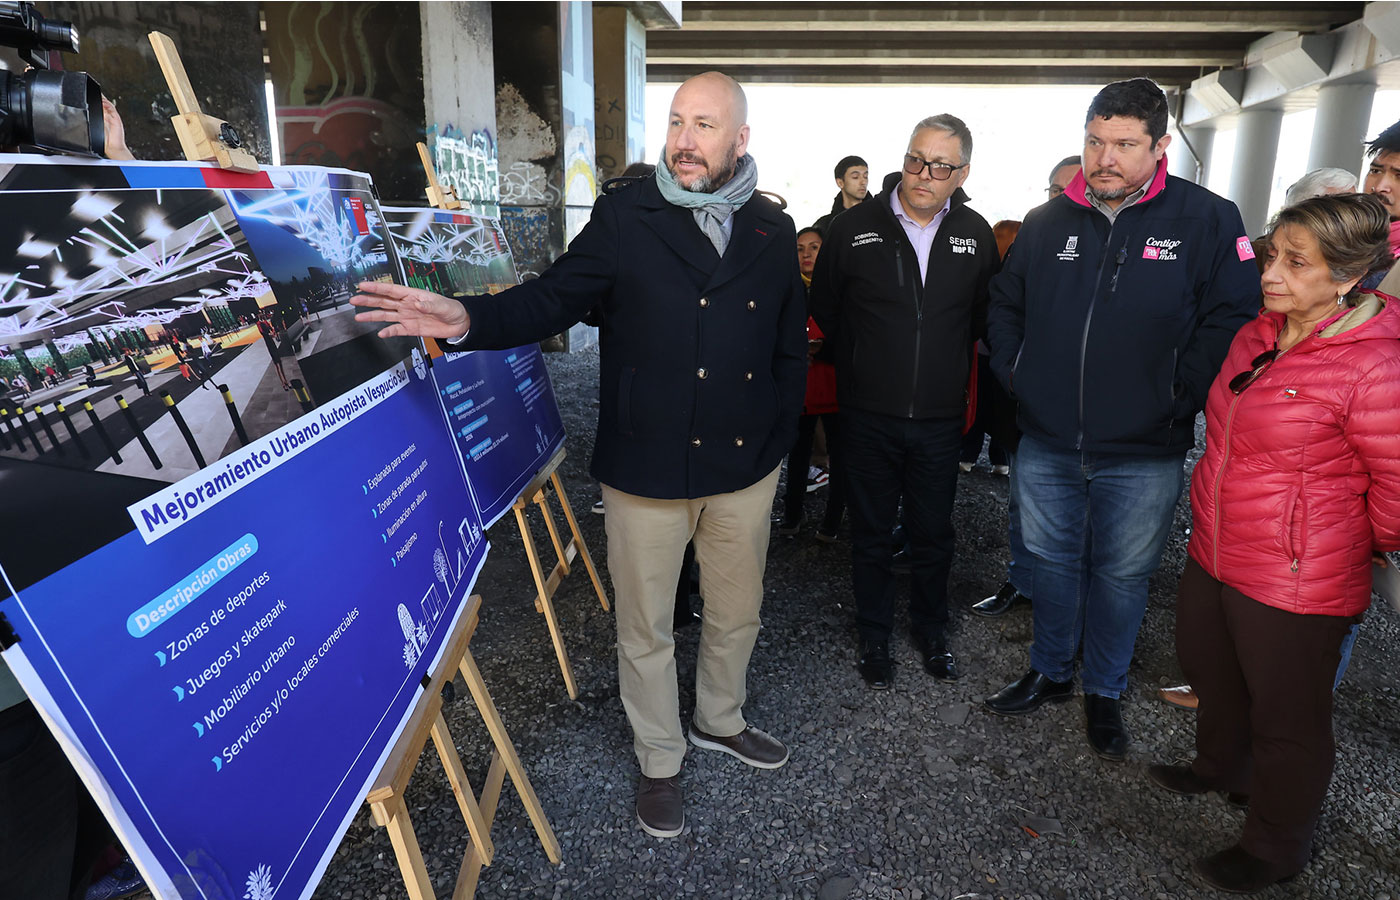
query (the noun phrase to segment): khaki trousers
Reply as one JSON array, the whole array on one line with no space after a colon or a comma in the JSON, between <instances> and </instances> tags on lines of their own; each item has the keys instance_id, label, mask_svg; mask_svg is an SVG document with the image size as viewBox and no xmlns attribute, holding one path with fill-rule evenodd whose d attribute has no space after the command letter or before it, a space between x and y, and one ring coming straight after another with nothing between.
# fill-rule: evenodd
<instances>
[{"instance_id":1,"label":"khaki trousers","mask_svg":"<svg viewBox=\"0 0 1400 900\"><path fill-rule=\"evenodd\" d=\"M618 642L620 696L634 733L634 746L643 774L654 779L678 774L687 744L680 720L673 628L674 597L686 544L694 540L704 606L697 665L695 725L715 736L736 735L745 729L746 670L757 637L772 506L779 472L776 468L767 477L739 491L691 500L658 500L631 495L602 485L608 543L608 566L614 587Z\"/></svg>"}]
</instances>

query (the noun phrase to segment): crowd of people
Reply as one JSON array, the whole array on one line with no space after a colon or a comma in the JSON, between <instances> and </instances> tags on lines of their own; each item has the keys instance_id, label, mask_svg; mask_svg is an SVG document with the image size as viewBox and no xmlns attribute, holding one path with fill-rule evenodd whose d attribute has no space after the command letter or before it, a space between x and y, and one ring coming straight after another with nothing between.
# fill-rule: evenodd
<instances>
[{"instance_id":1,"label":"crowd of people","mask_svg":"<svg viewBox=\"0 0 1400 900\"><path fill-rule=\"evenodd\" d=\"M802 232L758 191L743 89L715 71L687 80L674 95L656 174L603 197L567 253L539 278L497 296L453 300L400 285L362 284L359 320L387 323L382 335L427 335L474 348L503 348L544 337L601 308L599 420L592 471L602 484L617 615L620 689L641 771L635 812L646 833L668 838L685 828L680 774L686 741L767 769L786 763L788 747L744 719L745 675L758 627L771 510L785 456L790 474L777 525L784 535L799 530L810 445L820 424L831 452L830 499L816 537L832 540L849 512L858 674L875 691L894 683L895 525L902 525L910 574L909 631L928 675L942 682L961 676L948 631L953 499L960 470L989 432L1010 481L1010 563L1003 587L971 608L989 618L1029 601L1035 629L1024 671L984 702L990 712L1014 717L1082 694L1087 742L1102 759L1124 760L1131 740L1121 707L1151 574L1158 567L1203 409L1206 453L1191 475L1192 533L1178 597L1177 653L1198 704L1195 760L1149 768L1151 782L1178 795L1220 791L1249 810L1239 839L1192 866L1208 886L1246 893L1292 877L1306 867L1334 760L1331 695L1356 625L1370 603L1372 568L1400 544L1400 310L1386 287L1400 243L1400 123L1372 140L1363 184L1346 171L1317 171L1299 181L1263 236L1249 236L1235 204L1167 171L1167 97L1144 78L1106 85L1086 111L1082 151L1051 166L1046 203L994 229L967 201L974 136L956 115L933 115L914 124L900 170L884 176L872 197L864 159L841 159L832 211ZM693 542L704 603L694 714L684 729L678 704L671 601L688 543Z\"/></svg>"}]
</instances>

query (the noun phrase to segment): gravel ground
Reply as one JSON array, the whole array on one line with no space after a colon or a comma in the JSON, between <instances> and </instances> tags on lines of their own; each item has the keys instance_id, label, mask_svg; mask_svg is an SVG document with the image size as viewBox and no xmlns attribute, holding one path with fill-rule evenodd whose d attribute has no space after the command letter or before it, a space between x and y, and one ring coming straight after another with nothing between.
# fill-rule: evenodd
<instances>
[{"instance_id":1,"label":"gravel ground","mask_svg":"<svg viewBox=\"0 0 1400 900\"><path fill-rule=\"evenodd\" d=\"M691 750L682 773L688 829L675 840L650 839L636 825L633 808L637 767L618 694L612 616L602 611L581 568L565 581L555 599L581 695L568 700L543 621L530 602L533 591L514 520L504 518L491 532L493 551L476 588L486 600L472 649L561 844L563 865L550 866L509 783L494 830L496 863L483 871L478 896L508 898L896 898L942 900L1129 898L1136 900L1214 896L1190 873L1189 860L1233 844L1245 816L1221 800L1171 796L1145 782L1145 766L1191 757L1194 717L1157 701L1155 688L1180 680L1172 639L1174 587L1184 561L1189 512L1183 500L1142 629L1123 711L1135 739L1126 763L1101 762L1086 746L1080 703L1047 707L1023 719L998 718L981 710L980 701L1026 670L1031 614L1023 606L999 620L980 620L965 609L1001 584L1007 563L1006 482L984 464L961 478L955 516L959 541L951 580L953 647L965 675L951 687L926 677L908 641L896 641L896 686L883 694L866 690L854 668L848 541L821 545L808 529L794 539L774 537L768 563L763 630L750 668L747 718L791 744L791 762L779 771L756 771L725 755ZM1378 603L1363 626L1348 676L1337 695L1338 763L1310 866L1296 879L1259 897L1400 900L1400 699L1390 667L1400 658L1400 617ZM596 414L597 350L547 358L570 438L562 474L588 543L606 578L603 518L586 512L599 494L587 471ZM417 834L441 897L450 896L467 833L435 754L426 752L408 796ZM361 810L331 862L316 899L405 897L387 835ZM490 740L459 680L458 699L445 708L468 772L478 791L489 761ZM693 705L696 632L692 627L677 640L683 717ZM819 515L825 492L808 495L808 522Z\"/></svg>"}]
</instances>

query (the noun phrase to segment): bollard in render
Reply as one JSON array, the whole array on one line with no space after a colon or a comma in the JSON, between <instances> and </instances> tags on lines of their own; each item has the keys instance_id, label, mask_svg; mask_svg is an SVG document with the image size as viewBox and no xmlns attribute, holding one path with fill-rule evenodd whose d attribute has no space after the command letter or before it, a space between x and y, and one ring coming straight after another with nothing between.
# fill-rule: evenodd
<instances>
[{"instance_id":1,"label":"bollard in render","mask_svg":"<svg viewBox=\"0 0 1400 900\"><path fill-rule=\"evenodd\" d=\"M43 449L39 440L30 423L24 415L24 407L16 406L16 415L34 447L36 455L43 454Z\"/></svg>"},{"instance_id":2,"label":"bollard in render","mask_svg":"<svg viewBox=\"0 0 1400 900\"><path fill-rule=\"evenodd\" d=\"M122 464L122 457L107 432L104 425L95 412L93 405L90 401L84 401L84 409L88 416L93 427L98 434L112 461L118 465Z\"/></svg>"},{"instance_id":3,"label":"bollard in render","mask_svg":"<svg viewBox=\"0 0 1400 900\"><path fill-rule=\"evenodd\" d=\"M8 408L0 408L0 422L3 422L4 428L0 430L0 450L10 450L11 446L8 434L11 431L12 427L9 421L9 412ZM16 449L22 451L24 447L20 447Z\"/></svg>"},{"instance_id":4,"label":"bollard in render","mask_svg":"<svg viewBox=\"0 0 1400 900\"><path fill-rule=\"evenodd\" d=\"M37 404L33 407L34 414L49 440L52 447L60 456L66 456L66 449L60 444L51 425L42 411L42 407Z\"/></svg>"},{"instance_id":5,"label":"bollard in render","mask_svg":"<svg viewBox=\"0 0 1400 900\"><path fill-rule=\"evenodd\" d=\"M61 418L70 436L72 443L76 445L82 457L86 459L90 458L91 454L78 433L64 405L60 402L56 404L56 411Z\"/></svg>"},{"instance_id":6,"label":"bollard in render","mask_svg":"<svg viewBox=\"0 0 1400 900\"><path fill-rule=\"evenodd\" d=\"M184 438L192 453L198 468L205 468L207 464L182 414L176 406L173 398L167 390L161 390L160 394L162 401L169 410L172 418Z\"/></svg>"},{"instance_id":7,"label":"bollard in render","mask_svg":"<svg viewBox=\"0 0 1400 900\"><path fill-rule=\"evenodd\" d=\"M222 395L228 412L236 433L242 446L246 446L250 441L249 437L243 424L230 390L226 384L215 385Z\"/></svg>"},{"instance_id":8,"label":"bollard in render","mask_svg":"<svg viewBox=\"0 0 1400 900\"><path fill-rule=\"evenodd\" d=\"M292 389L300 405L304 412L308 412L315 408L315 404L308 389L304 385L300 379L291 379L291 385Z\"/></svg>"},{"instance_id":9,"label":"bollard in render","mask_svg":"<svg viewBox=\"0 0 1400 900\"><path fill-rule=\"evenodd\" d=\"M154 468L158 470L163 468L163 464L159 459L148 439L141 428L129 406L122 395L118 394L115 399L129 426L132 430Z\"/></svg>"}]
</instances>

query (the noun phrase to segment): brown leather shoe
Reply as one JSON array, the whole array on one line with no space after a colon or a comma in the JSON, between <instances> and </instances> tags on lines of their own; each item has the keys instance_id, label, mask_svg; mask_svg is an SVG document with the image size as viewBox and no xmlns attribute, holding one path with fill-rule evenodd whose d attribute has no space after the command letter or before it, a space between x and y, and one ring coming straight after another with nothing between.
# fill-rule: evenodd
<instances>
[{"instance_id":1,"label":"brown leather shoe","mask_svg":"<svg viewBox=\"0 0 1400 900\"><path fill-rule=\"evenodd\" d=\"M789 750L783 743L764 732L751 726L738 734L730 737L714 736L702 731L692 723L689 730L689 740L698 747L727 753L754 767L766 769L780 768L789 760Z\"/></svg>"},{"instance_id":2,"label":"brown leather shoe","mask_svg":"<svg viewBox=\"0 0 1400 900\"><path fill-rule=\"evenodd\" d=\"M669 778L655 779L642 775L639 781L636 805L637 817L642 828L647 834L660 838L668 838L680 835L684 828L684 815L678 774Z\"/></svg>"},{"instance_id":3,"label":"brown leather shoe","mask_svg":"<svg viewBox=\"0 0 1400 900\"><path fill-rule=\"evenodd\" d=\"M1190 684L1184 684L1176 686L1161 688L1157 691L1159 699L1168 704L1179 708L1193 710L1198 708L1199 700Z\"/></svg>"}]
</instances>

